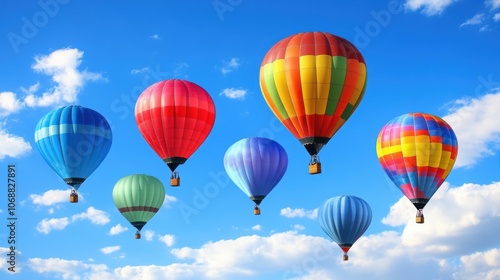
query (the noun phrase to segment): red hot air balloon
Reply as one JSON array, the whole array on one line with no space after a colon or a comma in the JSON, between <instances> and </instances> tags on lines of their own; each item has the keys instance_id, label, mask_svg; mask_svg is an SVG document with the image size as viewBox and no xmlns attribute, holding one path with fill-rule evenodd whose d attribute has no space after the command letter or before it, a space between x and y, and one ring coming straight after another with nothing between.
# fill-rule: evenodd
<instances>
[{"instance_id":1,"label":"red hot air balloon","mask_svg":"<svg viewBox=\"0 0 500 280\"><path fill-rule=\"evenodd\" d=\"M215 121L215 107L212 98L202 87L190 81L175 79L171 79L158 82L145 89L137 100L135 108L135 118L140 132L151 147L169 167L172 172L170 183L174 186L180 186L180 178L176 169L179 164L183 164L200 146L205 140L211 131Z\"/></svg>"}]
</instances>

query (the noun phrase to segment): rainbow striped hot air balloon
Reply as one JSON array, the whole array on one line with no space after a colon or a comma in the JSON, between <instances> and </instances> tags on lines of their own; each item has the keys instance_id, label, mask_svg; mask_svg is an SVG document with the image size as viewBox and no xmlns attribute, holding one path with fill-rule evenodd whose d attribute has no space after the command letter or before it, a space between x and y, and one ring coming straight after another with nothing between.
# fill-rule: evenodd
<instances>
[{"instance_id":1,"label":"rainbow striped hot air balloon","mask_svg":"<svg viewBox=\"0 0 500 280\"><path fill-rule=\"evenodd\" d=\"M361 101L365 91L367 76L365 61L358 49L348 41L340 37L324 32L306 32L290 36L280 41L269 50L263 59L260 70L260 85L263 96L271 110L283 124L304 146L311 156L310 173L315 174L322 172L317 156L321 149L334 135L351 116Z\"/></svg>"},{"instance_id":2,"label":"rainbow striped hot air balloon","mask_svg":"<svg viewBox=\"0 0 500 280\"><path fill-rule=\"evenodd\" d=\"M424 113L408 113L395 118L386 124L379 133L376 144L376 149L379 161L384 171L394 183L414 205L417 209L416 223L423 223L424 219L422 211L425 206L447 177L452 169L458 153L458 144L456 136L449 124L439 117Z\"/></svg>"},{"instance_id":3,"label":"rainbow striped hot air balloon","mask_svg":"<svg viewBox=\"0 0 500 280\"><path fill-rule=\"evenodd\" d=\"M113 200L117 208L120 212L137 230L135 236L136 240L141 238L140 231L145 225L157 212L163 204L165 197L165 189L160 180L152 176L141 174L135 174L121 178L114 186L112 194Z\"/></svg>"}]
</instances>

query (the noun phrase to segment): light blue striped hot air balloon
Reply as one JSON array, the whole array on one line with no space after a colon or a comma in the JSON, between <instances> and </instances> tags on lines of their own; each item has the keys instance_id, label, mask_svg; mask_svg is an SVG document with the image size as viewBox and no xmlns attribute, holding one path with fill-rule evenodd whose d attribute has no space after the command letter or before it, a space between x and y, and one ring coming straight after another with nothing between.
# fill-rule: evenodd
<instances>
[{"instance_id":1,"label":"light blue striped hot air balloon","mask_svg":"<svg viewBox=\"0 0 500 280\"><path fill-rule=\"evenodd\" d=\"M112 132L109 124L105 118L99 113L91 109L80 106L71 105L62 107L51 111L40 119L36 127L35 134L35 139L36 145L41 155L53 170L70 186L72 190L70 198L70 202L78 202L77 191L81 184L94 172L104 159L108 153L110 149L112 141Z\"/></svg>"},{"instance_id":2,"label":"light blue striped hot air balloon","mask_svg":"<svg viewBox=\"0 0 500 280\"><path fill-rule=\"evenodd\" d=\"M347 253L351 247L364 233L368 228L372 219L372 212L368 203L362 199L358 197L350 195L342 195L328 199L318 210L318 220L320 225L323 230L333 241L337 243L344 253L343 260L347 262L348 258Z\"/></svg>"},{"instance_id":3,"label":"light blue striped hot air balloon","mask_svg":"<svg viewBox=\"0 0 500 280\"><path fill-rule=\"evenodd\" d=\"M229 147L224 156L224 166L227 173L231 179L251 200L255 202L254 214L259 215L260 211L259 205L262 201L273 189L279 182L285 173L288 163L288 159L285 149L278 143L270 139L259 137L253 137L240 140Z\"/></svg>"}]
</instances>

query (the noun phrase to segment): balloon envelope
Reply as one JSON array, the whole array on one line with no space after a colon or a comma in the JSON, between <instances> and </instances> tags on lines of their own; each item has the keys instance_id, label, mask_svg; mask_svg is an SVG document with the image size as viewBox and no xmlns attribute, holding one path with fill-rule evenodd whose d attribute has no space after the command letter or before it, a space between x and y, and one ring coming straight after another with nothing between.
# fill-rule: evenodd
<instances>
[{"instance_id":1,"label":"balloon envelope","mask_svg":"<svg viewBox=\"0 0 500 280\"><path fill-rule=\"evenodd\" d=\"M318 220L320 225L323 230L332 240L338 244L345 253L347 253L352 245L361 237L368 228L372 219L372 213L371 208L367 202L358 197L350 195L343 195L341 196L333 197L324 202L318 211Z\"/></svg>"},{"instance_id":2,"label":"balloon envelope","mask_svg":"<svg viewBox=\"0 0 500 280\"><path fill-rule=\"evenodd\" d=\"M367 75L365 61L358 49L348 41L343 38L324 32L305 32L290 36L280 41L269 50L263 59L260 70L260 85L263 96L271 110L283 124L305 147L311 155L316 155L348 119L353 113L361 101L365 91Z\"/></svg>"},{"instance_id":3,"label":"balloon envelope","mask_svg":"<svg viewBox=\"0 0 500 280\"><path fill-rule=\"evenodd\" d=\"M278 183L284 175L287 168L288 158L285 150L280 144L273 140L260 137L252 137L240 140L229 147L224 156L224 166L228 175L235 184L252 200L258 205L272 190Z\"/></svg>"},{"instance_id":4,"label":"balloon envelope","mask_svg":"<svg viewBox=\"0 0 500 280\"><path fill-rule=\"evenodd\" d=\"M160 180L152 176L141 174L135 174L121 178L115 185L113 189L112 195L115 205L122 215L136 228L140 231L143 227L157 212L163 204L165 197L165 190L163 185Z\"/></svg>"},{"instance_id":5,"label":"balloon envelope","mask_svg":"<svg viewBox=\"0 0 500 280\"><path fill-rule=\"evenodd\" d=\"M449 124L439 117L424 113L407 113L393 119L382 128L377 138L376 149L379 161L384 171L394 183L414 205L418 209L423 209L428 202L444 181L452 169L458 153L458 142L455 134Z\"/></svg>"},{"instance_id":6,"label":"balloon envelope","mask_svg":"<svg viewBox=\"0 0 500 280\"><path fill-rule=\"evenodd\" d=\"M136 122L140 132L147 142L163 161L174 171L179 164L183 164L200 146L208 136L215 122L215 107L212 98L203 88L196 84L185 80L172 79L158 82L145 89L136 102L135 111Z\"/></svg>"},{"instance_id":7,"label":"balloon envelope","mask_svg":"<svg viewBox=\"0 0 500 280\"><path fill-rule=\"evenodd\" d=\"M109 152L112 142L112 132L109 124L105 118L99 113L91 109L80 106L65 106L51 111L40 119L36 127L35 134L35 140L37 148L44 159L55 172L69 185L76 189L94 172L104 159Z\"/></svg>"}]
</instances>

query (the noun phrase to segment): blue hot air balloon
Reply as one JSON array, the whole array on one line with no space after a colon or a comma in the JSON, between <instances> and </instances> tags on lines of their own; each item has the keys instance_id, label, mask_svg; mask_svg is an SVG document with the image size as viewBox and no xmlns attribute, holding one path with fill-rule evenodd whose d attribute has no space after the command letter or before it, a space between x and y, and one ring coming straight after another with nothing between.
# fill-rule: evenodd
<instances>
[{"instance_id":1,"label":"blue hot air balloon","mask_svg":"<svg viewBox=\"0 0 500 280\"><path fill-rule=\"evenodd\" d=\"M105 118L99 113L91 109L80 106L75 106L65 106L51 111L40 119L36 127L35 136L36 145L41 155L49 165L71 188L70 202L78 202L78 198L77 191L80 186L96 169L101 163L109 152L112 141L112 132L109 124Z\"/></svg>"},{"instance_id":2,"label":"blue hot air balloon","mask_svg":"<svg viewBox=\"0 0 500 280\"><path fill-rule=\"evenodd\" d=\"M260 210L259 206L262 201L272 190L279 182L285 173L288 163L288 157L283 147L275 141L266 138L258 137L252 137L240 140L229 147L224 156L224 166L227 173L231 179L251 200L255 202L254 212L255 216L260 214Z\"/></svg>"},{"instance_id":3,"label":"blue hot air balloon","mask_svg":"<svg viewBox=\"0 0 500 280\"><path fill-rule=\"evenodd\" d=\"M362 199L351 195L343 195L328 199L319 209L318 214L319 223L324 232L335 242L337 243L344 253L343 260L347 262L348 258L347 253L351 247L364 233L370 225L372 217L372 212L368 203Z\"/></svg>"}]
</instances>

